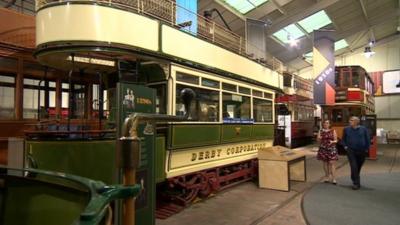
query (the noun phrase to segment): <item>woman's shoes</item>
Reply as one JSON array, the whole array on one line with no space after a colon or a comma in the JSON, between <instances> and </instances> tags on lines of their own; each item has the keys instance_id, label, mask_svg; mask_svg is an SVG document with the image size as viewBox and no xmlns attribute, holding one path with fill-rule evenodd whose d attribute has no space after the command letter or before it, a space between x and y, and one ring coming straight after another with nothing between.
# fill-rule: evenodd
<instances>
[{"instance_id":1,"label":"woman's shoes","mask_svg":"<svg viewBox=\"0 0 400 225\"><path fill-rule=\"evenodd\" d=\"M334 185L337 185L337 181L334 179L334 181L333 179L331 183Z\"/></svg>"},{"instance_id":2,"label":"woman's shoes","mask_svg":"<svg viewBox=\"0 0 400 225\"><path fill-rule=\"evenodd\" d=\"M323 177L323 183L330 183L330 181L329 177L325 177L324 179Z\"/></svg>"}]
</instances>

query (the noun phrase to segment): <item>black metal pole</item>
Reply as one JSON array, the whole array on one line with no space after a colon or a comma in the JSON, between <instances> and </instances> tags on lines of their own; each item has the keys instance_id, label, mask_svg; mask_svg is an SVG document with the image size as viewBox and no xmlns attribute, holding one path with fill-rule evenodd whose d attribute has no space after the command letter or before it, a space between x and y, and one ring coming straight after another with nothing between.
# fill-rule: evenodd
<instances>
[{"instance_id":1,"label":"black metal pole","mask_svg":"<svg viewBox=\"0 0 400 225\"><path fill-rule=\"evenodd\" d=\"M74 68L74 53L71 53L72 67L70 71L69 72L68 78L69 86L68 110L67 125L67 130L70 131L70 122L72 114L72 106L73 102L72 95L72 75Z\"/></svg>"},{"instance_id":2,"label":"black metal pole","mask_svg":"<svg viewBox=\"0 0 400 225\"><path fill-rule=\"evenodd\" d=\"M98 98L99 98L98 102L99 106L98 105L99 117L99 130L103 129L102 128L102 119L104 111L103 108L104 99L103 88L102 75L99 71L99 79Z\"/></svg>"}]
</instances>

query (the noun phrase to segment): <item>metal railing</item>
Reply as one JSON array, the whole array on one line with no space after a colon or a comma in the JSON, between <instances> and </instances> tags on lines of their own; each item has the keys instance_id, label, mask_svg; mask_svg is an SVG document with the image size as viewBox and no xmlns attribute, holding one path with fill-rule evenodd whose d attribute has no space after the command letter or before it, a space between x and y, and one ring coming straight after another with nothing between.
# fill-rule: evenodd
<instances>
[{"instance_id":1,"label":"metal railing","mask_svg":"<svg viewBox=\"0 0 400 225\"><path fill-rule=\"evenodd\" d=\"M101 5L107 5L146 15L160 20L172 26L215 44L263 64L270 66L273 69L279 72L283 71L281 62L274 58L272 60L264 59L256 59L251 54L247 54L246 47L248 44L244 38L213 21L184 8L169 0L89 0L83 0L85 1L92 2ZM82 0L36 0L36 10L52 4L57 4L61 2L70 2L77 1L82 2ZM177 22L177 13L178 9L180 13L188 14L188 18L197 18L197 21L187 21Z\"/></svg>"}]
</instances>

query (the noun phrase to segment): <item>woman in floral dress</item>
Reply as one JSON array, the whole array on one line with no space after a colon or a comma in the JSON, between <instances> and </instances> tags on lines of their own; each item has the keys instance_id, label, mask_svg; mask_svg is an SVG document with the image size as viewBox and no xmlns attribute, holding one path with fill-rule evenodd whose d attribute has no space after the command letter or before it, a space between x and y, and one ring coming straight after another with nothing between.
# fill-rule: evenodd
<instances>
[{"instance_id":1,"label":"woman in floral dress","mask_svg":"<svg viewBox=\"0 0 400 225\"><path fill-rule=\"evenodd\" d=\"M336 148L337 139L337 135L334 129L330 129L330 120L325 120L323 123L323 129L320 130L318 134L318 140L320 141L320 145L317 156L317 159L323 161L323 167L325 174L324 182L331 182L332 184L336 184L335 174L336 170L336 162L338 159L338 152Z\"/></svg>"}]
</instances>

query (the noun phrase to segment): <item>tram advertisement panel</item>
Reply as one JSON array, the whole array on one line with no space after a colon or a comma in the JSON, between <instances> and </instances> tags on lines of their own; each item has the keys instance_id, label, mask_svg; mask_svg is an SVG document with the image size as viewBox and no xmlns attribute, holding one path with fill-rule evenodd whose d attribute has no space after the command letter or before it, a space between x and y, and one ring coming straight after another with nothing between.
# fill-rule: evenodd
<instances>
[{"instance_id":1,"label":"tram advertisement panel","mask_svg":"<svg viewBox=\"0 0 400 225\"><path fill-rule=\"evenodd\" d=\"M137 170L136 177L137 182L142 185L142 191L137 197L135 203L136 207L136 224L145 224L145 221L151 221L151 224L154 224L155 195L154 166L155 155L154 157L155 140L154 135L150 135L145 132L145 126L140 124L138 134L141 139L140 157L139 166ZM117 102L118 119L119 123L118 127L121 128L126 117L135 112L146 113L155 113L155 91L147 87L124 82L117 83L117 91L118 95ZM122 130L119 130L119 136L122 136Z\"/></svg>"},{"instance_id":2,"label":"tram advertisement panel","mask_svg":"<svg viewBox=\"0 0 400 225\"><path fill-rule=\"evenodd\" d=\"M313 51L313 57L314 91L314 103L322 105L333 105L335 102L335 94L334 71L335 73L334 64L334 44L333 31L325 30L314 30Z\"/></svg>"}]
</instances>

